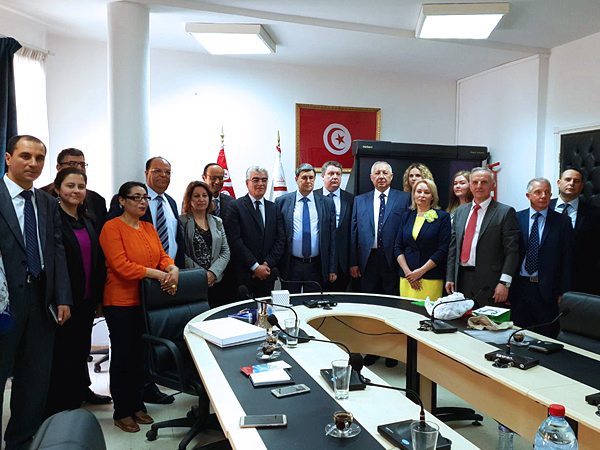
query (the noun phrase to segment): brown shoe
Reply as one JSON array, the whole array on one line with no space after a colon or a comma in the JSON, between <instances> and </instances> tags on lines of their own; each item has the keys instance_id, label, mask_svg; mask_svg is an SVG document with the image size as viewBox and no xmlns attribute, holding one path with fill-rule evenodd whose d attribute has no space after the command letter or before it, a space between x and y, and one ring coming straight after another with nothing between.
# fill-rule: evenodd
<instances>
[{"instance_id":1,"label":"brown shoe","mask_svg":"<svg viewBox=\"0 0 600 450\"><path fill-rule=\"evenodd\" d=\"M118 420L114 420L114 423L117 427L126 432L131 433L139 432L141 430L140 429L137 423L130 417L126 417Z\"/></svg>"},{"instance_id":2,"label":"brown shoe","mask_svg":"<svg viewBox=\"0 0 600 450\"><path fill-rule=\"evenodd\" d=\"M150 416L142 411L139 411L134 414L133 419L136 423L141 424L150 424L154 423L154 419Z\"/></svg>"}]
</instances>

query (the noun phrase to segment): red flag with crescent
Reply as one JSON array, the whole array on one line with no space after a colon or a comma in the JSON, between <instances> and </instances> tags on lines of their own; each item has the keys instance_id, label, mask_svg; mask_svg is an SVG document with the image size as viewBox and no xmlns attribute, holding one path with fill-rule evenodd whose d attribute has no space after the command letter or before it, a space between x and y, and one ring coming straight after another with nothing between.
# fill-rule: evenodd
<instances>
[{"instance_id":1,"label":"red flag with crescent","mask_svg":"<svg viewBox=\"0 0 600 450\"><path fill-rule=\"evenodd\" d=\"M225 153L224 146L222 146L219 153L217 160L217 164L224 169L224 183L221 192L232 197L232 198L236 198L235 195L227 164Z\"/></svg>"}]
</instances>

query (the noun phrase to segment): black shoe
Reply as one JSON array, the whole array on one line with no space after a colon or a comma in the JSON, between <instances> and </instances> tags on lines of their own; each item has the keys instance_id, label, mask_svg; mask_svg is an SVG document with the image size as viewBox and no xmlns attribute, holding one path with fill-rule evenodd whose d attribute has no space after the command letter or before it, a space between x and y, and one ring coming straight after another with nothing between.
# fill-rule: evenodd
<instances>
[{"instance_id":1,"label":"black shoe","mask_svg":"<svg viewBox=\"0 0 600 450\"><path fill-rule=\"evenodd\" d=\"M112 398L106 395L102 395L95 393L88 387L84 393L83 401L86 403L96 405L103 405L108 404L112 402Z\"/></svg>"},{"instance_id":2,"label":"black shoe","mask_svg":"<svg viewBox=\"0 0 600 450\"><path fill-rule=\"evenodd\" d=\"M380 356L368 354L364 357L364 366L370 366L374 364L379 358L380 360Z\"/></svg>"},{"instance_id":3,"label":"black shoe","mask_svg":"<svg viewBox=\"0 0 600 450\"><path fill-rule=\"evenodd\" d=\"M168 395L162 392L158 391L158 392L149 393L145 393L142 398L142 402L144 403L159 404L164 405L173 403L175 399L173 395Z\"/></svg>"},{"instance_id":4,"label":"black shoe","mask_svg":"<svg viewBox=\"0 0 600 450\"><path fill-rule=\"evenodd\" d=\"M397 366L399 361L391 358L386 358L385 362L385 366L389 368L392 368Z\"/></svg>"}]
</instances>

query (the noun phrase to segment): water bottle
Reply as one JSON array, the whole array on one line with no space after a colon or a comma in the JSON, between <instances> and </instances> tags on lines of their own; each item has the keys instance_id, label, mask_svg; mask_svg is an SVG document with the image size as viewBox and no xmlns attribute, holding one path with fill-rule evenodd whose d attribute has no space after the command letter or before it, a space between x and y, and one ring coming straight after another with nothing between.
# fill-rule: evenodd
<instances>
[{"instance_id":1,"label":"water bottle","mask_svg":"<svg viewBox=\"0 0 600 450\"><path fill-rule=\"evenodd\" d=\"M541 425L536 435L534 445L534 450L578 450L578 444L573 430L565 418L565 407L557 404L552 404L549 408L549 416Z\"/></svg>"},{"instance_id":2,"label":"water bottle","mask_svg":"<svg viewBox=\"0 0 600 450\"><path fill-rule=\"evenodd\" d=\"M513 446L514 432L510 429L506 427L499 423L499 441L498 445L497 450L513 450L514 448Z\"/></svg>"}]
</instances>

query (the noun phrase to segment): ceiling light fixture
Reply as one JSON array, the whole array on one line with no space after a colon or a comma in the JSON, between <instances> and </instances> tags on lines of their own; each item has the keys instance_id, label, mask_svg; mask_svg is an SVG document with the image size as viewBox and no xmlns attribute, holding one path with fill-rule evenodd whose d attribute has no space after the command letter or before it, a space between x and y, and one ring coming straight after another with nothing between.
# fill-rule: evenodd
<instances>
[{"instance_id":1,"label":"ceiling light fixture","mask_svg":"<svg viewBox=\"0 0 600 450\"><path fill-rule=\"evenodd\" d=\"M275 53L276 49L275 44L262 25L256 24L216 24L194 23L186 23L185 30L193 36L209 53L221 55L230 54L264 54Z\"/></svg>"},{"instance_id":2,"label":"ceiling light fixture","mask_svg":"<svg viewBox=\"0 0 600 450\"><path fill-rule=\"evenodd\" d=\"M487 39L504 15L509 13L509 3L457 3L455 4L423 4L421 10L415 34L417 38L432 39Z\"/></svg>"}]
</instances>

